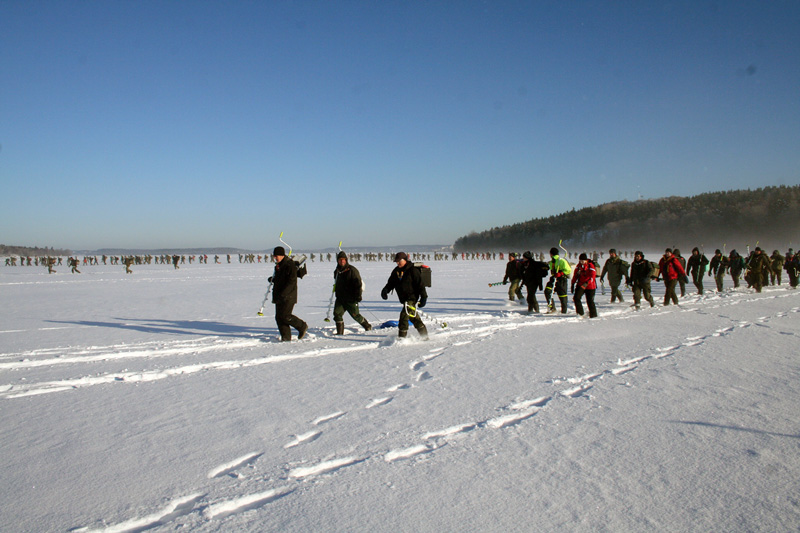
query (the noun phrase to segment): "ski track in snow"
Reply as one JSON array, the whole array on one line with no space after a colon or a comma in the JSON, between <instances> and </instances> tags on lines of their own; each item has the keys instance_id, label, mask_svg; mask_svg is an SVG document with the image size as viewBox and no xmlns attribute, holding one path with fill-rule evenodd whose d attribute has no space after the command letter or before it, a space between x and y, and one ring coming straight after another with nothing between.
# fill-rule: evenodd
<instances>
[{"instance_id":1,"label":"ski track in snow","mask_svg":"<svg viewBox=\"0 0 800 533\"><path fill-rule=\"evenodd\" d=\"M770 328L769 322L800 312L800 306L759 318L756 324L742 321L706 334L686 337L680 344L655 348L637 357L606 363L612 366L575 377L555 377L543 383L557 389L550 395L522 398L494 408L494 414L483 419L463 422L437 430L420 432L417 443L409 442L407 446L387 450L378 443L371 444L372 449L358 456L348 454L320 459L301 460L300 464L266 465L285 473L277 476L264 474L255 475L258 485L275 485L279 486L213 502L207 493L199 492L172 501L160 511L102 528L106 532L140 531L166 524L194 512L208 522L260 508L283 497L296 493L302 496L301 486L311 488L321 476L334 476L341 470L352 467L368 468L379 461L384 464L433 458L441 447L476 432L509 430L533 418L543 409L555 409L567 402L591 400L591 391L605 381L634 372L641 366L663 358L695 353L697 348L722 337L735 334L737 330L757 325ZM387 405L398 397L435 378L429 371L418 372L436 358L447 356L447 347L431 349L427 357L409 363L408 371L418 374L413 379L419 384L412 386L404 383L388 386L385 390L394 396L365 399L365 410ZM389 345L382 342L344 348L324 348L293 354L238 362L224 361L200 365L206 369L228 369L312 357L319 357L355 350L370 350ZM216 467L207 474L207 479L236 484L243 477L237 473L241 468L254 468L265 452L253 452ZM52 382L44 384L31 384L27 390L12 386L0 386L0 398L12 398L33 394L37 391L53 392L72 388ZM323 432L313 428L295 435L283 448L287 450L323 439ZM331 425L347 416L344 410L317 417L310 426ZM539 327L552 321L535 321L489 326L494 332L528 326ZM446 330L431 338L441 337L449 346L470 344L473 340L453 341L454 330ZM606 320L627 320L653 313L631 313L603 315ZM481 326L454 334L472 334L480 343L489 333ZM684 304L673 310L658 308L658 313L701 311ZM189 373L185 367L159 373L174 375ZM739 301L730 301L702 308L703 312L728 304L735 305ZM576 317L560 317L561 320L583 320Z\"/></svg>"}]
</instances>

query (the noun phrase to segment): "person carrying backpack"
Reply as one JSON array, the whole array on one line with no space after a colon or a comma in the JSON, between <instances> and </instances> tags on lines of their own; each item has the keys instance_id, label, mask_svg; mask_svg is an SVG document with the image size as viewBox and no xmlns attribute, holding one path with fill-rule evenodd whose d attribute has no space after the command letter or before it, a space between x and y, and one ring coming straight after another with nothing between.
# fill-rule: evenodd
<instances>
[{"instance_id":1,"label":"person carrying backpack","mask_svg":"<svg viewBox=\"0 0 800 533\"><path fill-rule=\"evenodd\" d=\"M527 293L528 313L539 312L538 302L536 298L536 293L537 289L542 290L543 278L548 274L548 264L541 261L535 261L530 251L526 251L523 255L522 266L522 284L526 287Z\"/></svg>"},{"instance_id":2,"label":"person carrying backpack","mask_svg":"<svg viewBox=\"0 0 800 533\"><path fill-rule=\"evenodd\" d=\"M408 332L409 319L422 338L427 340L428 336L426 327L416 310L425 306L427 301L427 292L418 269L408 259L408 255L404 252L399 252L394 256L394 261L397 265L393 270L386 284L381 292L382 299L387 300L389 292L394 290L400 302L403 306L400 313L398 328L398 337L406 337Z\"/></svg>"},{"instance_id":3,"label":"person carrying backpack","mask_svg":"<svg viewBox=\"0 0 800 533\"><path fill-rule=\"evenodd\" d=\"M687 270L692 274L693 283L697 289L700 296L704 293L703 278L705 274L706 265L708 265L709 261L705 255L700 252L699 248L695 247L692 251L692 254L687 263Z\"/></svg>"}]
</instances>

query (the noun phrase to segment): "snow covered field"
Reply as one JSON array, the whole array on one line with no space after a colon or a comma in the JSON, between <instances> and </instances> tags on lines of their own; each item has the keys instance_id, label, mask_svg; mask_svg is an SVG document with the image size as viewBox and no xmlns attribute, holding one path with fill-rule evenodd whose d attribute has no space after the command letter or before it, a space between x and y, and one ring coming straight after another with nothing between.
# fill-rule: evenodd
<instances>
[{"instance_id":1,"label":"snow covered field","mask_svg":"<svg viewBox=\"0 0 800 533\"><path fill-rule=\"evenodd\" d=\"M300 342L278 343L272 304L258 317L270 265L135 266L128 276L122 266L84 267L80 276L30 267L0 267L0 531L410 531L797 531L800 526L800 292L772 286L759 295L745 289L695 296L692 285L680 305L633 312L627 304L613 304L598 294L598 320L577 319L570 301L570 315L526 315L524 306L507 303L506 288L487 285L502 278L505 261L431 262L434 282L426 312L449 325L445 330L426 319L432 339L422 343L412 328L406 341L397 341L395 329L360 332L348 316L346 337L332 337L333 323L325 323L334 263L309 263L309 275L300 282L300 303L294 311L311 325L309 337ZM373 324L397 318L400 308L393 294L384 302L379 296L393 263L356 263L368 285L361 312ZM663 284L653 283L656 302L663 300Z\"/></svg>"}]
</instances>

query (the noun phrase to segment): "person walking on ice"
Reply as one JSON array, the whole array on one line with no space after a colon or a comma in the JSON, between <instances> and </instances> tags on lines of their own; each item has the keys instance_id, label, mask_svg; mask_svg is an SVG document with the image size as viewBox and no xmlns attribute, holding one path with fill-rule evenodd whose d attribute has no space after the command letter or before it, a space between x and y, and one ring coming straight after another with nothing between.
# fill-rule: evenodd
<instances>
[{"instance_id":1,"label":"person walking on ice","mask_svg":"<svg viewBox=\"0 0 800 533\"><path fill-rule=\"evenodd\" d=\"M297 281L298 277L296 264L291 258L287 256L284 248L280 246L274 249L273 254L276 263L273 276L268 279L273 285L273 300L276 310L275 318L282 342L291 341L291 326L298 331L298 340L303 339L308 329L308 324L292 314L293 309L297 302Z\"/></svg>"},{"instance_id":2,"label":"person walking on ice","mask_svg":"<svg viewBox=\"0 0 800 533\"><path fill-rule=\"evenodd\" d=\"M358 305L362 298L362 279L357 268L351 265L345 252L341 250L337 255L337 265L334 272L335 286L335 301L333 315L337 335L344 335L344 315L345 311L367 331L372 329L368 321L360 314Z\"/></svg>"},{"instance_id":3,"label":"person walking on ice","mask_svg":"<svg viewBox=\"0 0 800 533\"><path fill-rule=\"evenodd\" d=\"M409 320L413 324L422 339L427 339L428 335L426 327L416 310L425 306L427 301L427 293L419 272L408 259L408 255L404 252L399 252L394 256L394 261L397 265L393 270L385 286L381 292L382 299L387 300L390 292L394 290L403 307L401 308L398 327L398 337L405 338L408 332Z\"/></svg>"},{"instance_id":4,"label":"person walking on ice","mask_svg":"<svg viewBox=\"0 0 800 533\"><path fill-rule=\"evenodd\" d=\"M568 281L572 268L567 260L559 257L559 253L557 248L554 247L550 249L551 260L548 264L551 273L551 277L546 286L544 291L546 300L548 305L548 313L556 313L554 294L554 292L558 295L561 305L561 314L567 314L567 301L568 297L567 293Z\"/></svg>"}]
</instances>

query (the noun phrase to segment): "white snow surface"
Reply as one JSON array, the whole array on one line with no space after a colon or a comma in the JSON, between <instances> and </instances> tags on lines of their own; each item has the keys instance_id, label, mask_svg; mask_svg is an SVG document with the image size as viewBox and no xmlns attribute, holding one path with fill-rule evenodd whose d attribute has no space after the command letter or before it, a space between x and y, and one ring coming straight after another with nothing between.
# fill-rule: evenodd
<instances>
[{"instance_id":1,"label":"white snow surface","mask_svg":"<svg viewBox=\"0 0 800 533\"><path fill-rule=\"evenodd\" d=\"M715 293L706 277L706 294L698 297L690 283L680 306L661 307L663 284L653 283L658 308L632 311L630 291L621 305L597 293L599 319L578 319L571 301L569 315L527 315L525 306L507 301L507 286L488 287L503 276L505 261L428 261L434 272L425 313L431 339L423 343L412 328L407 339L398 341L395 328L364 332L346 315L347 335L335 338L332 323L325 323L335 263L310 263L294 313L312 326L306 340L278 343L272 304L257 316L272 267L266 264L135 266L128 276L122 266L85 266L80 275L31 267L0 267L0 531L359 531L382 532L479 531L797 531L800 520L800 292L780 285L758 293L744 288ZM360 309L374 326L398 317L400 306L393 293L387 302L378 296L394 264L358 262L367 290Z\"/></svg>"}]
</instances>

